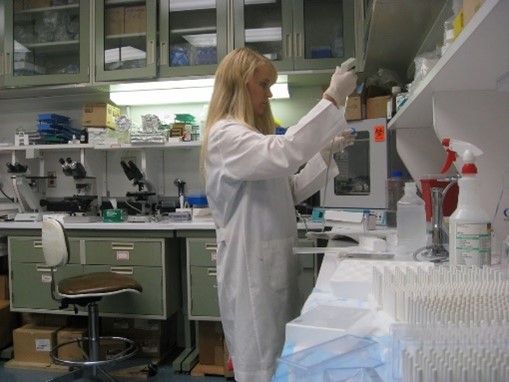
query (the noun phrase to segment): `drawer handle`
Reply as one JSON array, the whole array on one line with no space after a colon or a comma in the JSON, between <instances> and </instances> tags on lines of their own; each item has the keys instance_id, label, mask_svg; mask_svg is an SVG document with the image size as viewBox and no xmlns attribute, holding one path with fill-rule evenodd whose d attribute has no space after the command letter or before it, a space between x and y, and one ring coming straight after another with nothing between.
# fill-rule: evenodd
<instances>
[{"instance_id":1,"label":"drawer handle","mask_svg":"<svg viewBox=\"0 0 509 382\"><path fill-rule=\"evenodd\" d=\"M208 268L207 271L208 276L215 276L213 277L217 276L217 269L215 268Z\"/></svg>"},{"instance_id":2,"label":"drawer handle","mask_svg":"<svg viewBox=\"0 0 509 382\"><path fill-rule=\"evenodd\" d=\"M218 247L217 243L206 243L205 245L205 249L211 251L217 251Z\"/></svg>"},{"instance_id":3,"label":"drawer handle","mask_svg":"<svg viewBox=\"0 0 509 382\"><path fill-rule=\"evenodd\" d=\"M113 273L129 275L133 275L133 268L131 267L111 267L110 270Z\"/></svg>"},{"instance_id":4,"label":"drawer handle","mask_svg":"<svg viewBox=\"0 0 509 382\"><path fill-rule=\"evenodd\" d=\"M33 243L33 247L36 248L42 248L42 240L34 240Z\"/></svg>"},{"instance_id":5,"label":"drawer handle","mask_svg":"<svg viewBox=\"0 0 509 382\"><path fill-rule=\"evenodd\" d=\"M43 265L36 265L36 268L37 272L51 272L51 267L50 267ZM56 272L57 270L55 269L54 271Z\"/></svg>"},{"instance_id":6,"label":"drawer handle","mask_svg":"<svg viewBox=\"0 0 509 382\"><path fill-rule=\"evenodd\" d=\"M113 242L111 245L112 250L133 250L134 248L134 243L123 243Z\"/></svg>"}]
</instances>

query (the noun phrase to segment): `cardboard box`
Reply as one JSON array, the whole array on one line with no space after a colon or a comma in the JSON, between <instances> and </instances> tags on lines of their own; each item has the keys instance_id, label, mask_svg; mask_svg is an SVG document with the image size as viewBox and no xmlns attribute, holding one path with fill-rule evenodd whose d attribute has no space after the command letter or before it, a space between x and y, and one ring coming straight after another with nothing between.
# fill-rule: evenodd
<instances>
[{"instance_id":1,"label":"cardboard box","mask_svg":"<svg viewBox=\"0 0 509 382\"><path fill-rule=\"evenodd\" d=\"M9 280L8 275L4 274L0 274L0 300L9 300Z\"/></svg>"},{"instance_id":2,"label":"cardboard box","mask_svg":"<svg viewBox=\"0 0 509 382\"><path fill-rule=\"evenodd\" d=\"M484 2L484 0L463 0L463 25L466 26L473 16L478 10Z\"/></svg>"},{"instance_id":3,"label":"cardboard box","mask_svg":"<svg viewBox=\"0 0 509 382\"><path fill-rule=\"evenodd\" d=\"M366 119L379 118L381 117L386 118L387 116L387 103L391 96L381 96L372 98L368 98L366 102Z\"/></svg>"},{"instance_id":4,"label":"cardboard box","mask_svg":"<svg viewBox=\"0 0 509 382\"><path fill-rule=\"evenodd\" d=\"M30 324L38 326L43 326L64 327L70 325L69 319L74 316L61 315L53 314L35 313L23 312L21 315L22 323L23 325Z\"/></svg>"},{"instance_id":5,"label":"cardboard box","mask_svg":"<svg viewBox=\"0 0 509 382\"><path fill-rule=\"evenodd\" d=\"M13 330L14 358L16 361L29 362L44 363L51 364L52 362L49 353L56 344L56 334L60 327L54 327L38 326L29 324Z\"/></svg>"},{"instance_id":6,"label":"cardboard box","mask_svg":"<svg viewBox=\"0 0 509 382\"><path fill-rule=\"evenodd\" d=\"M107 360L111 359L118 354L124 350L125 350L125 342L109 339L104 339L100 341L99 350L99 355L101 360Z\"/></svg>"},{"instance_id":7,"label":"cardboard box","mask_svg":"<svg viewBox=\"0 0 509 382\"><path fill-rule=\"evenodd\" d=\"M81 349L79 344L80 343L76 342L68 345L58 349L58 357L65 360L81 361L86 359L85 354ZM82 337L86 336L87 329L82 327L78 328L67 327L60 329L57 333L57 345ZM84 346L89 346L86 342ZM85 351L89 351L86 347Z\"/></svg>"},{"instance_id":8,"label":"cardboard box","mask_svg":"<svg viewBox=\"0 0 509 382\"><path fill-rule=\"evenodd\" d=\"M7 300L0 300L0 350L12 343L12 334L13 330L16 326L17 322L17 314L10 311L10 302Z\"/></svg>"},{"instance_id":9,"label":"cardboard box","mask_svg":"<svg viewBox=\"0 0 509 382\"><path fill-rule=\"evenodd\" d=\"M27 9L44 8L51 7L51 0L25 0L24 5L26 10Z\"/></svg>"},{"instance_id":10,"label":"cardboard box","mask_svg":"<svg viewBox=\"0 0 509 382\"><path fill-rule=\"evenodd\" d=\"M199 321L199 363L205 365L209 365L224 366L224 336L221 322L209 321Z\"/></svg>"},{"instance_id":11,"label":"cardboard box","mask_svg":"<svg viewBox=\"0 0 509 382\"><path fill-rule=\"evenodd\" d=\"M146 6L145 5L141 6L137 6L125 7L124 12L124 31L126 34L133 33L142 33L146 32L147 28L146 21Z\"/></svg>"},{"instance_id":12,"label":"cardboard box","mask_svg":"<svg viewBox=\"0 0 509 382\"><path fill-rule=\"evenodd\" d=\"M116 120L120 115L120 108L112 104L106 103L102 104L88 104L84 105L83 110L82 126L86 127L107 127L112 129L116 129Z\"/></svg>"},{"instance_id":13,"label":"cardboard box","mask_svg":"<svg viewBox=\"0 0 509 382\"><path fill-rule=\"evenodd\" d=\"M345 119L348 121L354 121L363 119L362 116L362 97L359 93L354 93L348 97L345 113Z\"/></svg>"},{"instance_id":14,"label":"cardboard box","mask_svg":"<svg viewBox=\"0 0 509 382\"><path fill-rule=\"evenodd\" d=\"M14 10L15 12L20 11L24 9L24 0L14 0Z\"/></svg>"},{"instance_id":15,"label":"cardboard box","mask_svg":"<svg viewBox=\"0 0 509 382\"><path fill-rule=\"evenodd\" d=\"M124 6L117 6L113 7L106 8L105 13L105 36L115 35L119 35L124 33Z\"/></svg>"}]
</instances>

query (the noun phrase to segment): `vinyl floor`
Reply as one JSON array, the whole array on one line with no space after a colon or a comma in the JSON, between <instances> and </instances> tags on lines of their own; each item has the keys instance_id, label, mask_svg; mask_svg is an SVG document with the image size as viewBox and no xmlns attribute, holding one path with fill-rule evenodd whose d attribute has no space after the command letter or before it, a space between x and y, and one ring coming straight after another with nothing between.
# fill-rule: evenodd
<instances>
[{"instance_id":1,"label":"vinyl floor","mask_svg":"<svg viewBox=\"0 0 509 382\"><path fill-rule=\"evenodd\" d=\"M140 381L151 382L227 382L233 382L233 379L228 379L222 376L214 376L194 377L187 374L175 373L171 366L171 362L166 363L157 366L157 375L150 377L145 376L133 377L125 377L113 376L117 382L136 382ZM59 372L47 371L38 371L5 367L5 360L0 360L0 382L45 382L56 376L63 375ZM122 367L127 367L127 368L140 366L141 367L146 364L146 360L135 359L126 361L122 363ZM91 379L78 379L77 381L89 381Z\"/></svg>"}]
</instances>

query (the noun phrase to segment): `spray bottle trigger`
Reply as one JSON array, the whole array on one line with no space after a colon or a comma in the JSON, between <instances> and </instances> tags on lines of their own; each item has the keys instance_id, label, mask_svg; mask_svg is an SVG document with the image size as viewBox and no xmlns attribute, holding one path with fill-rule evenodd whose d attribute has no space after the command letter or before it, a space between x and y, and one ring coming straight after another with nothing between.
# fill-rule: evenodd
<instances>
[{"instance_id":1,"label":"spray bottle trigger","mask_svg":"<svg viewBox=\"0 0 509 382\"><path fill-rule=\"evenodd\" d=\"M456 152L449 149L447 149L447 156L446 161L443 167L440 172L442 174L449 170L449 169L453 162L457 159Z\"/></svg>"}]
</instances>

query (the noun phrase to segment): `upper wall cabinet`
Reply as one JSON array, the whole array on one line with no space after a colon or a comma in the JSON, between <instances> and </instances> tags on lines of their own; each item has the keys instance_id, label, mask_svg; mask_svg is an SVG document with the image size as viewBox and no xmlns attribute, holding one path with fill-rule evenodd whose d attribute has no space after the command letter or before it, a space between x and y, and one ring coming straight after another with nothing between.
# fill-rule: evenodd
<instances>
[{"instance_id":1,"label":"upper wall cabinet","mask_svg":"<svg viewBox=\"0 0 509 382\"><path fill-rule=\"evenodd\" d=\"M90 0L15 0L3 2L4 38L3 56L4 85L8 87L17 86L54 85L74 83L85 83L89 81L90 43L89 33L90 17Z\"/></svg>"},{"instance_id":2,"label":"upper wall cabinet","mask_svg":"<svg viewBox=\"0 0 509 382\"><path fill-rule=\"evenodd\" d=\"M251 47L272 60L280 71L332 69L347 58L354 56L354 10L356 1L348 0L206 0L198 1L176 0L163 0L160 5L160 77L174 77L190 75L210 75L214 73L218 63L227 53L235 48L245 46Z\"/></svg>"},{"instance_id":3,"label":"upper wall cabinet","mask_svg":"<svg viewBox=\"0 0 509 382\"><path fill-rule=\"evenodd\" d=\"M203 0L199 1L177 0L160 0L160 7L160 77L175 77L193 75L207 75L214 74L217 64L226 54L232 45L228 40L232 34L227 32L231 27L231 0Z\"/></svg>"},{"instance_id":4,"label":"upper wall cabinet","mask_svg":"<svg viewBox=\"0 0 509 382\"><path fill-rule=\"evenodd\" d=\"M346 59L354 56L354 30L355 22L354 13L355 1L349 0L234 0L235 26L235 47L242 46L251 47L268 57L275 62L277 68L283 71L331 69Z\"/></svg>"},{"instance_id":5,"label":"upper wall cabinet","mask_svg":"<svg viewBox=\"0 0 509 382\"><path fill-rule=\"evenodd\" d=\"M157 74L156 51L157 45L156 41L157 35L157 0L96 0L95 15L95 46L96 50L95 81L103 81L156 78Z\"/></svg>"}]
</instances>

